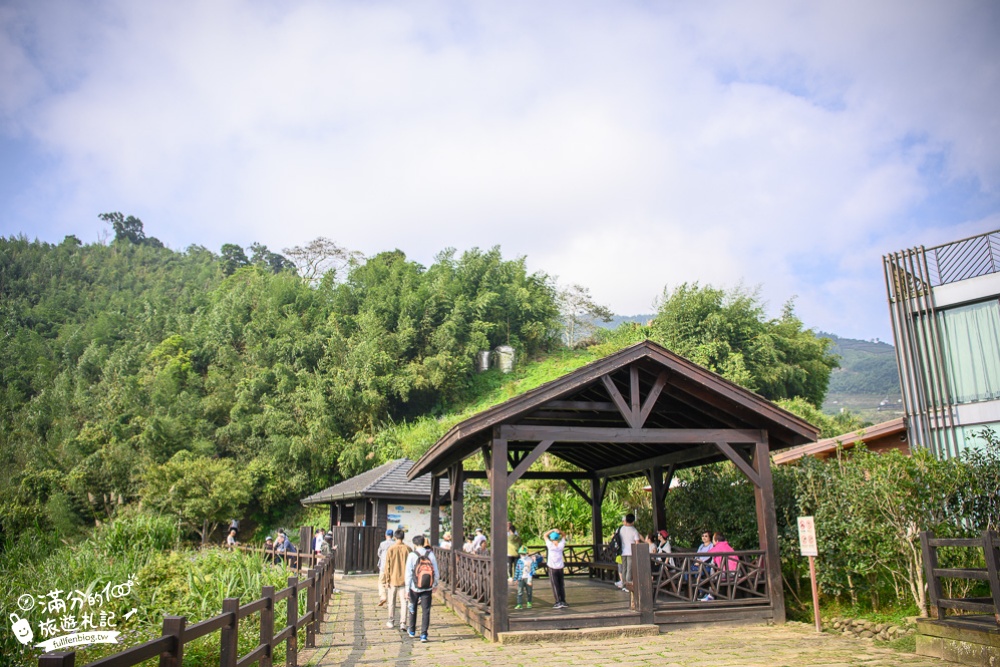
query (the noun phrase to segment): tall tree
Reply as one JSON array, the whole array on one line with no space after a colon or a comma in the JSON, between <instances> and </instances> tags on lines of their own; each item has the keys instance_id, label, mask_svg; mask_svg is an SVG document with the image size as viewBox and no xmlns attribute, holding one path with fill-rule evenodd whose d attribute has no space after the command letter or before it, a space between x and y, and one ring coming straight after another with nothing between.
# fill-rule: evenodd
<instances>
[{"instance_id":1,"label":"tall tree","mask_svg":"<svg viewBox=\"0 0 1000 667\"><path fill-rule=\"evenodd\" d=\"M331 270L336 277L342 277L343 272L352 265L360 262L363 257L359 252L346 249L326 237L318 237L304 246L297 246L286 248L282 251L294 264L303 278L311 283L317 282Z\"/></svg>"},{"instance_id":2,"label":"tall tree","mask_svg":"<svg viewBox=\"0 0 1000 667\"><path fill-rule=\"evenodd\" d=\"M564 344L571 348L582 340L592 336L598 327L597 322L610 322L614 316L613 312L607 307L599 304L594 301L588 288L578 284L573 284L558 291L558 300L562 325L562 336Z\"/></svg>"},{"instance_id":3,"label":"tall tree","mask_svg":"<svg viewBox=\"0 0 1000 667\"><path fill-rule=\"evenodd\" d=\"M146 239L142 221L134 216L125 217L122 213L118 212L100 213L98 217L102 220L112 225L115 235L115 242L126 242L138 245L143 243ZM157 240L157 244L161 245Z\"/></svg>"}]
</instances>

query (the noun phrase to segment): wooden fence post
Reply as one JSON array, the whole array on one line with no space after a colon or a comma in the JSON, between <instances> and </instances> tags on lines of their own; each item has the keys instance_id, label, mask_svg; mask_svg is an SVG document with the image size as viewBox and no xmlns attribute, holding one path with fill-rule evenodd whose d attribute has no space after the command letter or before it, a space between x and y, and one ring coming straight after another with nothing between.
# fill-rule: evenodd
<instances>
[{"instance_id":1,"label":"wooden fence post","mask_svg":"<svg viewBox=\"0 0 1000 667\"><path fill-rule=\"evenodd\" d=\"M287 641L286 646L286 667L297 667L297 630L298 608L298 594L297 590L298 578L293 576L288 578L287 583L291 589L291 593L287 601L287 625L292 627L292 632Z\"/></svg>"},{"instance_id":2,"label":"wooden fence post","mask_svg":"<svg viewBox=\"0 0 1000 667\"><path fill-rule=\"evenodd\" d=\"M306 627L306 633L305 648L315 648L315 631L317 619L317 604L316 585L318 580L316 570L311 568L306 571L307 597L307 613L312 610L313 614L313 619Z\"/></svg>"},{"instance_id":3,"label":"wooden fence post","mask_svg":"<svg viewBox=\"0 0 1000 667\"><path fill-rule=\"evenodd\" d=\"M934 611L936 618L944 620L945 614L945 608L939 605L939 601L943 596L940 578L934 574L934 570L938 568L937 548L930 545L930 540L935 538L934 531L922 531L920 537L925 569L925 575L930 601L930 608Z\"/></svg>"},{"instance_id":4,"label":"wooden fence post","mask_svg":"<svg viewBox=\"0 0 1000 667\"><path fill-rule=\"evenodd\" d=\"M223 600L222 614L232 614L232 623L222 628L220 632L220 667L236 667L238 656L238 630L240 598L227 598Z\"/></svg>"},{"instance_id":5,"label":"wooden fence post","mask_svg":"<svg viewBox=\"0 0 1000 667\"><path fill-rule=\"evenodd\" d=\"M984 531L983 538L984 554L994 608L994 616L998 625L1000 625L1000 549L997 545L998 534L994 531Z\"/></svg>"},{"instance_id":6,"label":"wooden fence post","mask_svg":"<svg viewBox=\"0 0 1000 667\"><path fill-rule=\"evenodd\" d=\"M163 620L162 633L163 636L171 636L175 638L175 644L172 651L161 653L159 663L160 667L181 667L183 660L183 637L186 624L186 618L177 616L165 616Z\"/></svg>"},{"instance_id":7,"label":"wooden fence post","mask_svg":"<svg viewBox=\"0 0 1000 667\"><path fill-rule=\"evenodd\" d=\"M262 597L267 600L265 606L260 613L260 643L267 646L265 655L260 658L259 667L272 667L274 645L273 641L274 633L274 602L275 590L273 586L264 586L262 589Z\"/></svg>"},{"instance_id":8,"label":"wooden fence post","mask_svg":"<svg viewBox=\"0 0 1000 667\"><path fill-rule=\"evenodd\" d=\"M300 526L299 552L300 556L299 567L300 572L304 569L304 565L302 556L307 555L309 564L314 564L313 534L311 526Z\"/></svg>"},{"instance_id":9,"label":"wooden fence post","mask_svg":"<svg viewBox=\"0 0 1000 667\"><path fill-rule=\"evenodd\" d=\"M75 652L51 652L39 656L38 663L38 667L75 667Z\"/></svg>"},{"instance_id":10,"label":"wooden fence post","mask_svg":"<svg viewBox=\"0 0 1000 667\"><path fill-rule=\"evenodd\" d=\"M633 544L632 565L632 581L636 604L636 609L639 613L643 624L653 624L654 596L651 561L648 550L643 543Z\"/></svg>"}]
</instances>

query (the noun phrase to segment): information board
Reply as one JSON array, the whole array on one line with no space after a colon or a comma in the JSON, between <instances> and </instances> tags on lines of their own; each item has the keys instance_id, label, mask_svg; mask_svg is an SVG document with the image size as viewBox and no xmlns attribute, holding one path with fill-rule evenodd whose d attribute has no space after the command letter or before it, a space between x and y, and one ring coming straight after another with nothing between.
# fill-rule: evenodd
<instances>
[{"instance_id":1,"label":"information board","mask_svg":"<svg viewBox=\"0 0 1000 667\"><path fill-rule=\"evenodd\" d=\"M818 547L816 538L814 517L810 516L798 517L798 527L801 556L818 556Z\"/></svg>"}]
</instances>

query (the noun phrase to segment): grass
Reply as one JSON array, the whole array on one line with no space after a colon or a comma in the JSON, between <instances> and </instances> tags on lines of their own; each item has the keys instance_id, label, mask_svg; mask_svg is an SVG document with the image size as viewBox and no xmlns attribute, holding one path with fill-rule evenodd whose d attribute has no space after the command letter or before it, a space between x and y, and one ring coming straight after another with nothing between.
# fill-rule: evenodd
<instances>
[{"instance_id":1,"label":"grass","mask_svg":"<svg viewBox=\"0 0 1000 667\"><path fill-rule=\"evenodd\" d=\"M263 586L285 587L291 572L281 567L266 565L257 556L215 548L200 550L182 547L179 542L179 531L173 519L131 511L96 530L81 543L55 548L42 557L28 539L9 544L0 569L0 599L6 611L17 610L28 619L35 633L35 643L42 641L41 622L54 617L56 621L68 612L80 623L84 612L115 614L114 630L120 631L119 644L100 644L77 649L76 664L83 664L160 636L164 614L186 616L188 625L221 613L223 598L238 597L245 603L259 597ZM21 646L11 633L0 633L0 664L34 664L41 650ZM185 666L218 663L219 636L216 632L185 647ZM67 606L64 612L47 613L40 605L26 611L17 605L21 595L42 596L57 590ZM74 608L71 601L75 590L91 596L128 581L136 582L129 593ZM241 656L255 649L259 636L259 614L255 614L240 623L239 643ZM286 601L276 604L275 620L286 618ZM123 617L132 607L138 611L126 621ZM305 596L299 600L300 614L305 612ZM54 637L70 632L59 628Z\"/></svg>"}]
</instances>

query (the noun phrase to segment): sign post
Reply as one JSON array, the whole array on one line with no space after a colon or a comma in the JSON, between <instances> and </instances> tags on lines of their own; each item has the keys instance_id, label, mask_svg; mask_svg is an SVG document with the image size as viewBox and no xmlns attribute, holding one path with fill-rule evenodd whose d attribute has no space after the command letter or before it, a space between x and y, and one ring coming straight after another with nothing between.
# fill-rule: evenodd
<instances>
[{"instance_id":1,"label":"sign post","mask_svg":"<svg viewBox=\"0 0 1000 667\"><path fill-rule=\"evenodd\" d=\"M810 574L816 632L822 632L820 615L817 580L816 581L815 559L818 554L818 549L815 531L814 517L810 516L798 517L798 523L800 550L802 556L807 556L809 560Z\"/></svg>"}]
</instances>

